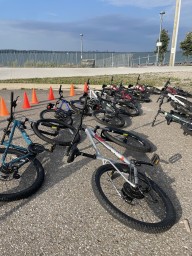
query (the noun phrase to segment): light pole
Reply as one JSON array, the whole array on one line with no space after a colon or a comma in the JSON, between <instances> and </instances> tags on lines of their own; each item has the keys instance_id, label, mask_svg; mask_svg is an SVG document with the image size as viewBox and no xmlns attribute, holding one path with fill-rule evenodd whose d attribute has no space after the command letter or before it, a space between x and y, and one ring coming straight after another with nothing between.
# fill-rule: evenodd
<instances>
[{"instance_id":1,"label":"light pole","mask_svg":"<svg viewBox=\"0 0 192 256\"><path fill-rule=\"evenodd\" d=\"M159 55L160 47L162 46L161 37L162 28L163 16L165 13L165 11L161 11L160 14L160 26L159 39L156 45L157 47L156 63L156 66L159 62Z\"/></svg>"},{"instance_id":2,"label":"light pole","mask_svg":"<svg viewBox=\"0 0 192 256\"><path fill-rule=\"evenodd\" d=\"M83 34L80 34L81 42L81 61L82 59L83 55L82 57L83 51Z\"/></svg>"},{"instance_id":3,"label":"light pole","mask_svg":"<svg viewBox=\"0 0 192 256\"><path fill-rule=\"evenodd\" d=\"M174 21L173 33L172 37L172 41L170 57L169 66L174 66L175 62L175 58L177 42L178 32L179 24L180 14L181 4L181 0L176 0L175 16Z\"/></svg>"}]
</instances>

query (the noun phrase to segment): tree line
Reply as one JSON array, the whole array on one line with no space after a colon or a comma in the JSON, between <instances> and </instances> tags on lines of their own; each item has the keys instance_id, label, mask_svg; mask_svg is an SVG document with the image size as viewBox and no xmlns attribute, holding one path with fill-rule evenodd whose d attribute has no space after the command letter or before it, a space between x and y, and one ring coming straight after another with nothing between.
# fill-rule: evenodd
<instances>
[{"instance_id":1,"label":"tree line","mask_svg":"<svg viewBox=\"0 0 192 256\"><path fill-rule=\"evenodd\" d=\"M165 56L165 53L168 52L168 49L170 38L167 30L163 29L162 30L160 36L162 44L163 45L159 46L159 63L162 64ZM186 62L187 62L189 57L192 56L192 32L188 32L185 37L183 41L180 42L179 46L182 51L182 53L185 57L186 55ZM158 47L156 47L155 53L157 53L158 51ZM159 41L158 39L157 42Z\"/></svg>"}]
</instances>

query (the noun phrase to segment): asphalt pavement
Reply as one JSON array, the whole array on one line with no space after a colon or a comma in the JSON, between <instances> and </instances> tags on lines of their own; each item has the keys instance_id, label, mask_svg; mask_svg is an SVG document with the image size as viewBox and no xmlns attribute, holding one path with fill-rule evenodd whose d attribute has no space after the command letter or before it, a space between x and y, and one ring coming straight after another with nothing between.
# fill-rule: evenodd
<instances>
[{"instance_id":1,"label":"asphalt pavement","mask_svg":"<svg viewBox=\"0 0 192 256\"><path fill-rule=\"evenodd\" d=\"M95 197L92 189L91 182L93 171L103 163L98 160L93 160L79 156L71 165L66 162L65 147L56 147L53 153L45 152L38 156L46 172L46 179L39 191L28 199L5 203L0 202L0 222L1 226L0 255L7 256L13 255L18 256L42 256L46 255L50 256L93 256L140 255L145 256L166 255L192 256L192 235L191 231L192 219L192 208L191 204L192 192L191 188L192 180L192 169L191 158L192 138L183 134L179 124L173 123L167 125L164 117L160 115L157 119L155 127L150 126L158 108L157 96L151 96L152 102L141 104L142 114L136 117L126 119L127 125L124 129L134 131L151 142L154 151L147 154L128 151L120 147L116 147L129 158L148 160L152 157L153 152L159 154L161 160L159 166L151 173L152 177L167 194L173 202L177 215L177 222L168 232L157 234L150 234L137 231L125 226L106 212ZM39 112L47 107L49 90L37 90L36 92L39 102L28 109L22 109L24 90L14 90L15 96L20 96L16 110L16 117L28 116L33 120L39 119ZM87 138L83 135L79 148L89 152L94 152ZM4 99L8 110L10 102L10 90L0 90L0 96ZM48 147L47 143L39 139L29 127L28 133L33 141ZM67 100L77 99L83 92L75 90L76 95L70 98L68 89L64 93ZM84 125L93 126L97 124L92 117L85 117ZM6 124L6 117L0 117L0 137ZM26 90L30 102L33 91ZM21 144L23 139L18 135L16 141ZM165 103L163 107L169 109L169 103ZM56 98L58 92L54 91ZM104 153L108 156L108 152L102 151Z\"/></svg>"}]
</instances>

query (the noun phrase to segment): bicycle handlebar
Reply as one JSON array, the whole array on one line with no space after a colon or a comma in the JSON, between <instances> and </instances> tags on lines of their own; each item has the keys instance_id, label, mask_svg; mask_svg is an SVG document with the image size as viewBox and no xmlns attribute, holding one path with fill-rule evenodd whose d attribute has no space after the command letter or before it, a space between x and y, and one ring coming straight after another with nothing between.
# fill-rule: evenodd
<instances>
[{"instance_id":1,"label":"bicycle handlebar","mask_svg":"<svg viewBox=\"0 0 192 256\"><path fill-rule=\"evenodd\" d=\"M59 90L59 95L60 95L59 99L62 99L63 98L63 94L62 85L60 85Z\"/></svg>"},{"instance_id":2,"label":"bicycle handlebar","mask_svg":"<svg viewBox=\"0 0 192 256\"><path fill-rule=\"evenodd\" d=\"M140 79L140 73L137 78L137 80L136 84L138 84L138 82Z\"/></svg>"},{"instance_id":3,"label":"bicycle handlebar","mask_svg":"<svg viewBox=\"0 0 192 256\"><path fill-rule=\"evenodd\" d=\"M167 87L170 83L170 77L166 82L164 86L164 88L168 88Z\"/></svg>"},{"instance_id":4,"label":"bicycle handlebar","mask_svg":"<svg viewBox=\"0 0 192 256\"><path fill-rule=\"evenodd\" d=\"M14 94L15 93L11 92L10 103L11 101L10 110L10 120L14 119L13 118L13 112L14 114L13 107L15 109L17 105L17 101L19 97L18 95L14 101Z\"/></svg>"}]
</instances>

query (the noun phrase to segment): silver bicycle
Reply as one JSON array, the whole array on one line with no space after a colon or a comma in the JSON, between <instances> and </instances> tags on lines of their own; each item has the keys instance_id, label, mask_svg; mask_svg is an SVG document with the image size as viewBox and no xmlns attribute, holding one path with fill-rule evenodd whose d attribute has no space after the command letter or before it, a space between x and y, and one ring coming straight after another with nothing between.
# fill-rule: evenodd
<instances>
[{"instance_id":1,"label":"silver bicycle","mask_svg":"<svg viewBox=\"0 0 192 256\"><path fill-rule=\"evenodd\" d=\"M176 223L176 215L174 207L171 201L162 189L153 181L149 178L145 171L146 166L155 166L159 161L158 155L154 154L151 161L147 162L135 160L130 160L110 145L103 134L110 127L102 128L98 126L94 128L88 127L84 128L82 127L83 111L77 135L81 129L86 133L90 142L95 150L95 154L90 154L79 150L76 143L73 140L67 152L67 162L70 163L74 161L78 156L83 156L95 159L101 160L103 165L94 171L92 178L92 186L95 195L103 207L114 217L124 224L132 228L145 232L154 233L163 232L171 228ZM103 156L97 146L98 142L118 158L118 162L107 157ZM145 166L145 170L139 171L139 168ZM101 131L101 135L97 134L100 129ZM84 109L86 105L86 101L85 100Z\"/></svg>"}]
</instances>

